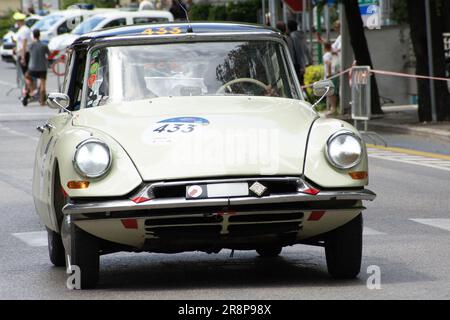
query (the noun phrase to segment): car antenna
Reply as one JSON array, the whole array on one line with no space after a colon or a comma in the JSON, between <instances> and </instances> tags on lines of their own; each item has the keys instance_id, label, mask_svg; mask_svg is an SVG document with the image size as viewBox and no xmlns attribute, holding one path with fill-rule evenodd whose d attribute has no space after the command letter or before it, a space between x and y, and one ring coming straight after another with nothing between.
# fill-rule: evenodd
<instances>
[{"instance_id":1,"label":"car antenna","mask_svg":"<svg viewBox=\"0 0 450 320\"><path fill-rule=\"evenodd\" d=\"M185 7L181 4L179 0L176 0L176 1L180 8L184 11L186 18L188 24L187 33L193 33L193 29L189 18L189 15Z\"/></svg>"}]
</instances>

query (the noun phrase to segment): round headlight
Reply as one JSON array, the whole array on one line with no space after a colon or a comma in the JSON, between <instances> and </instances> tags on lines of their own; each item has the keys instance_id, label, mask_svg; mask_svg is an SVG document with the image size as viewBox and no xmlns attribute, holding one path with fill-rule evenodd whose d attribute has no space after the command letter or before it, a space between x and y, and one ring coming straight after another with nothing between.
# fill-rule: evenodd
<instances>
[{"instance_id":1,"label":"round headlight","mask_svg":"<svg viewBox=\"0 0 450 320\"><path fill-rule=\"evenodd\" d=\"M77 171L82 175L89 178L97 178L102 176L107 173L111 165L111 153L109 147L103 142L99 140L95 139L89 139L84 141L78 145L74 157L74 166Z\"/></svg>"},{"instance_id":2,"label":"round headlight","mask_svg":"<svg viewBox=\"0 0 450 320\"><path fill-rule=\"evenodd\" d=\"M340 169L348 169L353 167L357 165L361 160L363 149L361 141L359 137L352 132L348 131L341 131L334 134L328 139L327 143L326 152L326 156L329 162L334 166Z\"/></svg>"}]
</instances>

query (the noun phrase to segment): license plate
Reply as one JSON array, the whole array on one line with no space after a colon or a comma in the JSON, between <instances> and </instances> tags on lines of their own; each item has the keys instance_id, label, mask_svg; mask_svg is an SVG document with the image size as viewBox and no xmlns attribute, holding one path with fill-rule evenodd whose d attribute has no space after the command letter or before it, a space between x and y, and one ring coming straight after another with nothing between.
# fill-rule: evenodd
<instances>
[{"instance_id":1,"label":"license plate","mask_svg":"<svg viewBox=\"0 0 450 320\"><path fill-rule=\"evenodd\" d=\"M226 183L208 184L194 185L190 185L186 187L186 199L198 199L211 198L228 197L249 196L249 189L247 181L242 183Z\"/></svg>"}]
</instances>

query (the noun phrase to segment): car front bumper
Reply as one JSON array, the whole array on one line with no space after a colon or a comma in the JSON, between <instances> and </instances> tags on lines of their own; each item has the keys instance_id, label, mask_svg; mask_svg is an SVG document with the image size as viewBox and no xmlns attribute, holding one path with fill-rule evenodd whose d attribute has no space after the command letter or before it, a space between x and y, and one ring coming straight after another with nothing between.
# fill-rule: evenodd
<instances>
[{"instance_id":1,"label":"car front bumper","mask_svg":"<svg viewBox=\"0 0 450 320\"><path fill-rule=\"evenodd\" d=\"M366 200L373 201L377 195L370 190L364 189L359 190L344 190L322 191L315 195L312 195L299 192L291 194L273 195L258 197L244 197L224 198L189 200L185 198L175 198L153 199L143 203L136 203L131 200L127 199L85 202L75 202L66 204L63 209L64 215L70 215L74 218L88 214L91 219L96 217L91 213L104 213L123 212L129 214L131 210L133 216L139 213L134 211L145 210L172 209L187 208L224 207L250 205L264 205L290 203L321 202L332 201L355 200L355 201Z\"/></svg>"},{"instance_id":2,"label":"car front bumper","mask_svg":"<svg viewBox=\"0 0 450 320\"><path fill-rule=\"evenodd\" d=\"M277 243L281 246L290 245L327 232L347 223L365 209L362 205L362 200L374 200L376 196L372 191L364 189L342 190L320 190L316 195L304 193L299 189L295 192L275 193L265 196L249 196L199 199L191 200L179 195L184 192L187 185L204 181L161 182L146 185L128 199L92 200L73 199L62 208L67 221L102 239L140 249L155 252L176 252L196 250L213 251L219 248L253 248L263 243ZM281 178L251 179L226 179L227 182L245 181L250 182L257 180L279 192L281 184L294 186L293 191L304 182L298 178ZM178 196L172 196L174 186L178 191ZM132 201L142 196L145 202ZM162 195L158 188L165 190L164 197L157 198ZM224 182L207 180L208 183Z\"/></svg>"}]
</instances>

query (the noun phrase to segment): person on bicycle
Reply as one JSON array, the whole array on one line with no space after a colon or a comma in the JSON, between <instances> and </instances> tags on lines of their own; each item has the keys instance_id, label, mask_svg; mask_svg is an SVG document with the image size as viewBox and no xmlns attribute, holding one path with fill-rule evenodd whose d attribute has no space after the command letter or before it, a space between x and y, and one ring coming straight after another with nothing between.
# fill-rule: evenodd
<instances>
[{"instance_id":1,"label":"person on bicycle","mask_svg":"<svg viewBox=\"0 0 450 320\"><path fill-rule=\"evenodd\" d=\"M29 48L30 54L30 59L28 69L26 76L27 86L27 94L25 97L24 105L26 105L28 101L29 96L34 90L34 84L33 79L39 79L39 99L41 106L44 106L46 101L46 82L48 65L48 61L49 51L48 46L40 41L40 33L39 29L33 29L33 36L34 40Z\"/></svg>"}]
</instances>

